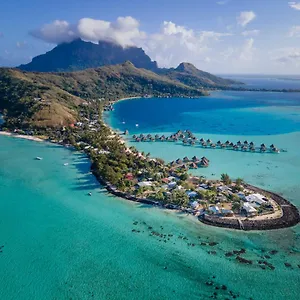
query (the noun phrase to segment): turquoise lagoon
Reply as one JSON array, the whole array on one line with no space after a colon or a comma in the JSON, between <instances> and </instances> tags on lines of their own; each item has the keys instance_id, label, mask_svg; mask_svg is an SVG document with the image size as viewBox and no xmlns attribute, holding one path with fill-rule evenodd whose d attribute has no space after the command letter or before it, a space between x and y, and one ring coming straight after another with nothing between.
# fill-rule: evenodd
<instances>
[{"instance_id":1,"label":"turquoise lagoon","mask_svg":"<svg viewBox=\"0 0 300 300\"><path fill-rule=\"evenodd\" d=\"M232 299L230 292L241 299L298 299L300 290L300 226L283 230L260 232L242 232L210 227L202 224L192 217L148 206L136 204L108 195L99 185L89 171L89 162L82 154L52 144L40 143L0 136L0 246L4 246L0 251L0 299L203 299L207 299L216 292L218 299ZM142 105L147 99L124 101L116 105L116 110L106 118L114 128L123 130L129 126L130 132L172 132L178 129L193 127L199 136L215 139L248 139L257 142L276 143L280 148L285 148L289 151L278 155L266 154L250 154L186 147L179 144L155 143L135 144L140 150L149 151L154 155L169 160L187 155L206 155L211 161L211 166L202 172L208 177L218 177L221 172L227 172L234 177L240 176L251 182L282 193L299 207L299 146L297 96L288 108L286 104L280 109L273 105L271 110L264 104L242 107L228 107L221 111L217 109L199 109L188 101L178 100L182 112L177 114L174 107L172 122L164 121L162 114L169 118L169 107L175 106L170 99L158 99L150 112L148 107L142 114ZM253 128L263 128L264 122L257 126L256 121L266 119L272 124L281 123L281 129L274 128L271 136L264 132L256 133ZM242 256L253 261L252 265L239 264L234 257L224 255L229 251L238 250L245 247L246 251ZM234 101L226 92L206 99L243 102L239 95L234 95ZM208 122L210 117L217 119L223 115L221 133ZM246 136L236 132L242 124L250 124L255 124ZM274 266L276 270L262 269L257 260L266 260ZM235 123L240 110L245 116L238 126L231 126L228 121ZM131 104L135 103L129 114L127 105ZM44 157L42 161L33 160L37 156ZM92 198L86 195L92 190ZM292 267L286 267L284 263L290 263ZM213 285L206 285L208 281L213 281ZM225 285L228 290L222 289L221 285ZM190 104L194 109L187 109Z\"/></svg>"}]
</instances>

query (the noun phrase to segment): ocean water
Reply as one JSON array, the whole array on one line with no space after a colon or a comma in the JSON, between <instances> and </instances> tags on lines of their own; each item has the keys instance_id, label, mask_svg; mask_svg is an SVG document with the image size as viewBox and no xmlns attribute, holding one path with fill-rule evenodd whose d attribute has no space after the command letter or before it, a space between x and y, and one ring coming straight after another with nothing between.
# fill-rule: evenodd
<instances>
[{"instance_id":1,"label":"ocean water","mask_svg":"<svg viewBox=\"0 0 300 300\"><path fill-rule=\"evenodd\" d=\"M99 185L89 171L90 164L84 155L59 146L0 136L0 299L202 299L208 299L217 292L217 299L233 299L232 294L241 299L299 299L300 287L300 226L281 230L258 232L241 232L203 225L193 217L131 202L108 195ZM119 102L115 107L115 111L106 115L106 121L116 129L129 129L131 133L170 133L179 129L190 129L200 137L234 141L246 139L258 143L275 144L288 152L277 154L254 154L221 150L210 150L170 143L133 143L137 148L169 161L182 156L204 155L211 160L209 168L195 171L210 178L217 178L225 171L233 177L241 177L252 183L282 194L300 208L300 129L300 94L264 93L238 93L226 92L199 99L142 99ZM234 257L225 253L246 248L246 253L241 256L252 261L251 265L239 263ZM274 266L275 270L261 268L259 260L267 261ZM42 161L35 161L36 156L44 157Z\"/></svg>"},{"instance_id":2,"label":"ocean water","mask_svg":"<svg viewBox=\"0 0 300 300\"><path fill-rule=\"evenodd\" d=\"M219 299L231 298L230 291L241 299L283 299L298 299L299 291L299 231L294 228L275 231L247 233L216 228L204 225L193 218L180 214L130 202L110 196L102 189L89 172L89 162L83 155L55 145L16 139L11 137L0 136L0 246L4 246L0 251L0 299L207 299L216 292ZM252 265L240 264L234 257L226 257L226 252L246 248L244 257L253 261ZM276 270L262 270L258 263L261 259L269 261ZM42 161L33 160L37 156L43 157ZM167 236L152 235L153 231ZM220 285L225 285L228 290L222 290ZM207 281L212 281L214 285L206 285ZM273 250L277 250L277 254L269 254ZM292 267L286 267L284 263L290 263ZM92 190L92 197L86 196ZM270 258L263 258L268 254Z\"/></svg>"}]
</instances>

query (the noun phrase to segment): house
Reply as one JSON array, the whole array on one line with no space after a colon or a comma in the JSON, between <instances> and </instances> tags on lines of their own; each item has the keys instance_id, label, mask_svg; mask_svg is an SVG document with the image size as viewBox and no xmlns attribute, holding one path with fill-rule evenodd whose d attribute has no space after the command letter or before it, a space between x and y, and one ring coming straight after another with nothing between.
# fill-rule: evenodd
<instances>
[{"instance_id":1,"label":"house","mask_svg":"<svg viewBox=\"0 0 300 300\"><path fill-rule=\"evenodd\" d=\"M245 200L246 198L244 193L242 192L238 192L237 195L241 200Z\"/></svg>"},{"instance_id":2,"label":"house","mask_svg":"<svg viewBox=\"0 0 300 300\"><path fill-rule=\"evenodd\" d=\"M206 190L210 187L208 185L203 183L204 184L201 184L198 186L202 188Z\"/></svg>"},{"instance_id":3,"label":"house","mask_svg":"<svg viewBox=\"0 0 300 300\"><path fill-rule=\"evenodd\" d=\"M266 199L263 195L259 194L252 194L250 195L245 197L246 201L252 203L257 203L259 205L266 204L268 203L268 199Z\"/></svg>"},{"instance_id":4,"label":"house","mask_svg":"<svg viewBox=\"0 0 300 300\"><path fill-rule=\"evenodd\" d=\"M200 204L196 201L194 201L190 203L191 207L194 209L196 209L199 205Z\"/></svg>"},{"instance_id":5,"label":"house","mask_svg":"<svg viewBox=\"0 0 300 300\"><path fill-rule=\"evenodd\" d=\"M193 191L187 191L186 194L191 198L193 198L197 196L197 192Z\"/></svg>"},{"instance_id":6,"label":"house","mask_svg":"<svg viewBox=\"0 0 300 300\"><path fill-rule=\"evenodd\" d=\"M175 188L177 184L176 182L171 182L168 184L168 188L171 189Z\"/></svg>"},{"instance_id":7,"label":"house","mask_svg":"<svg viewBox=\"0 0 300 300\"><path fill-rule=\"evenodd\" d=\"M229 192L230 191L231 193L232 189L225 185L221 185L223 186L218 186L217 189L219 192Z\"/></svg>"},{"instance_id":8,"label":"house","mask_svg":"<svg viewBox=\"0 0 300 300\"><path fill-rule=\"evenodd\" d=\"M221 209L221 211L222 215L227 216L233 216L233 211L231 210L225 209Z\"/></svg>"},{"instance_id":9,"label":"house","mask_svg":"<svg viewBox=\"0 0 300 300\"><path fill-rule=\"evenodd\" d=\"M146 181L142 181L144 182L139 182L137 185L140 187L151 187L152 186L152 182Z\"/></svg>"},{"instance_id":10,"label":"house","mask_svg":"<svg viewBox=\"0 0 300 300\"><path fill-rule=\"evenodd\" d=\"M167 178L163 178L162 181L163 182L167 184L169 183L169 179Z\"/></svg>"},{"instance_id":11,"label":"house","mask_svg":"<svg viewBox=\"0 0 300 300\"><path fill-rule=\"evenodd\" d=\"M208 209L210 213L215 214L219 214L220 212L220 210L218 206L210 206Z\"/></svg>"},{"instance_id":12,"label":"house","mask_svg":"<svg viewBox=\"0 0 300 300\"><path fill-rule=\"evenodd\" d=\"M132 173L129 173L125 175L125 179L130 180L130 181L134 179L134 177Z\"/></svg>"},{"instance_id":13,"label":"house","mask_svg":"<svg viewBox=\"0 0 300 300\"><path fill-rule=\"evenodd\" d=\"M257 215L257 211L250 203L246 202L245 202L242 207L242 211L244 211L245 212L247 216L253 216Z\"/></svg>"}]
</instances>

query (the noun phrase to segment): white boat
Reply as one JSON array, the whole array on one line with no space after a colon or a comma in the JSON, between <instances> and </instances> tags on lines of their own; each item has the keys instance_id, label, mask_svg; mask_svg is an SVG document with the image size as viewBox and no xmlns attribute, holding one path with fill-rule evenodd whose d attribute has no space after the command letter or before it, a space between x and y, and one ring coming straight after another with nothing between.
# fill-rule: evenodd
<instances>
[{"instance_id":1,"label":"white boat","mask_svg":"<svg viewBox=\"0 0 300 300\"><path fill-rule=\"evenodd\" d=\"M90 192L87 194L90 196L92 196L92 193Z\"/></svg>"},{"instance_id":2,"label":"white boat","mask_svg":"<svg viewBox=\"0 0 300 300\"><path fill-rule=\"evenodd\" d=\"M68 166L70 164L68 163L64 163L64 166Z\"/></svg>"},{"instance_id":3,"label":"white boat","mask_svg":"<svg viewBox=\"0 0 300 300\"><path fill-rule=\"evenodd\" d=\"M37 157L34 159L38 160L42 160L44 158L40 157Z\"/></svg>"},{"instance_id":4,"label":"white boat","mask_svg":"<svg viewBox=\"0 0 300 300\"><path fill-rule=\"evenodd\" d=\"M138 124L134 125L137 127L140 125Z\"/></svg>"}]
</instances>

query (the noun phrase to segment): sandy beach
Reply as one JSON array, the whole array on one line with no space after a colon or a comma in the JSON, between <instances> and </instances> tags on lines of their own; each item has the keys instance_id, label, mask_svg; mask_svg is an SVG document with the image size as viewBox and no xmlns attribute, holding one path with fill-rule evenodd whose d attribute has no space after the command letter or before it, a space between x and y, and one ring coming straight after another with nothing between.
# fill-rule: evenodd
<instances>
[{"instance_id":1,"label":"sandy beach","mask_svg":"<svg viewBox=\"0 0 300 300\"><path fill-rule=\"evenodd\" d=\"M14 138L18 138L25 139L38 142L44 142L44 140L40 138L32 136L24 135L17 134L5 131L0 131L0 135L14 137Z\"/></svg>"}]
</instances>

